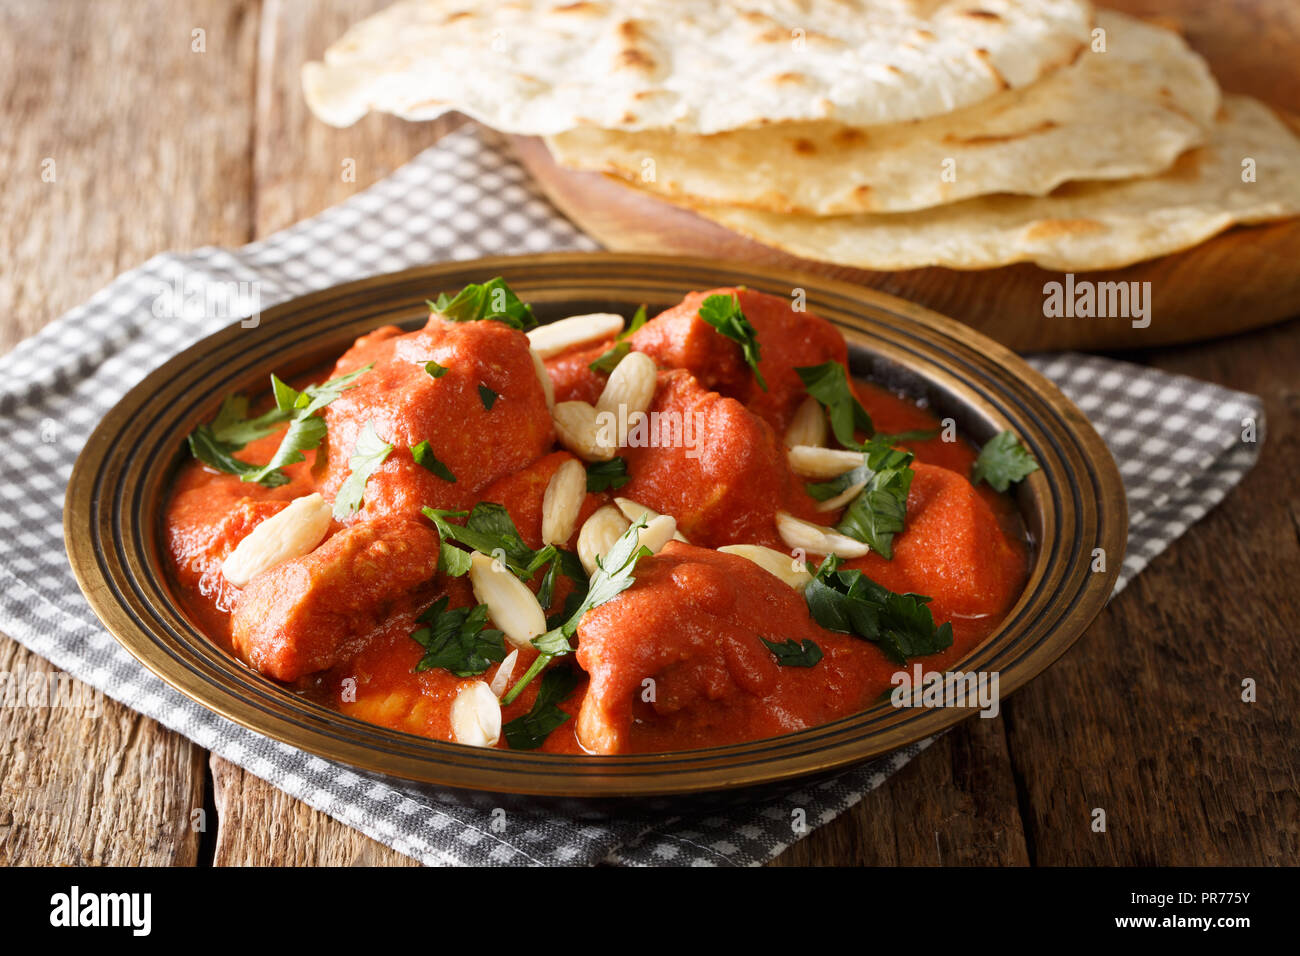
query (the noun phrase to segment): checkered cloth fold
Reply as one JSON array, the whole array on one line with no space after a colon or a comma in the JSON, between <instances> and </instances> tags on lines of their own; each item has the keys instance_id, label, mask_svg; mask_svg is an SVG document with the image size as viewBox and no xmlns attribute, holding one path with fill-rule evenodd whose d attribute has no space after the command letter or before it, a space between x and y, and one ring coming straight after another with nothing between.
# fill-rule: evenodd
<instances>
[{"instance_id":1,"label":"checkered cloth fold","mask_svg":"<svg viewBox=\"0 0 1300 956\"><path fill-rule=\"evenodd\" d=\"M769 860L797 838L798 807L810 830L844 812L923 749L928 741L817 782L774 790L771 795L732 809L664 816L642 811L612 820L550 805L495 813L490 799L467 802L433 790L372 777L280 744L235 725L184 698L143 668L105 632L80 595L64 553L61 526L63 494L75 459L92 428L126 391L164 360L242 313L211 317L204 303L186 302L185 290L199 284L256 282L261 308L341 282L431 262L596 246L543 200L495 135L471 125L447 137L386 179L335 208L241 249L201 248L188 254L162 254L129 272L0 359L0 558L0 629L60 668L328 814L427 864L755 864ZM1262 421L1258 398L1194 380L1094 357L1060 353L1031 359L1086 412L1120 461L1131 508L1130 546L1117 590L1228 492L1254 463L1259 445L1242 441L1243 420Z\"/></svg>"}]
</instances>

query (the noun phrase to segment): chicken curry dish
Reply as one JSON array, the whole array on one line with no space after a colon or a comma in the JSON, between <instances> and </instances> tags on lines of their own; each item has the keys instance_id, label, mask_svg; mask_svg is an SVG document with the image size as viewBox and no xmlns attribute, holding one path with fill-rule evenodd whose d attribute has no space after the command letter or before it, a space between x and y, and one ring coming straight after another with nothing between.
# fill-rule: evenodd
<instances>
[{"instance_id":1,"label":"chicken curry dish","mask_svg":"<svg viewBox=\"0 0 1300 956\"><path fill-rule=\"evenodd\" d=\"M676 751L755 740L814 727L867 709L888 694L895 674L916 664L944 671L989 636L1020 597L1029 563L1027 538L1008 489L1038 467L1014 435L1005 431L977 449L927 407L850 374L846 341L834 326L791 300L737 287L695 292L654 318L591 313L542 324L498 277L431 301L429 322L414 332L387 325L362 336L321 375L286 381L274 376L264 401L233 394L194 432L167 504L164 535L173 588L196 625L247 665L290 689L341 713L396 730L466 745L601 755Z\"/></svg>"}]
</instances>

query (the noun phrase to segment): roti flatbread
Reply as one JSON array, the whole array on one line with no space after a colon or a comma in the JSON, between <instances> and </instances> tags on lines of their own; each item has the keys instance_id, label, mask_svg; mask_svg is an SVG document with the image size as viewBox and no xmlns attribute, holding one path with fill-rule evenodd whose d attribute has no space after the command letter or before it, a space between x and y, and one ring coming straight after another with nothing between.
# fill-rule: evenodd
<instances>
[{"instance_id":1,"label":"roti flatbread","mask_svg":"<svg viewBox=\"0 0 1300 956\"><path fill-rule=\"evenodd\" d=\"M1003 92L958 112L918 122L860 128L827 122L774 125L701 137L666 129L631 132L586 128L565 131L546 140L557 161L572 168L613 173L650 191L686 202L742 206L774 212L816 215L911 211L996 192L1043 195L1070 179L1124 179L1163 171L1185 150L1202 143L1220 102L1219 90L1205 62L1172 32L1115 12L1097 11L1097 26L1105 31L1105 51L1085 50L1074 63L1025 88Z\"/></svg>"},{"instance_id":2,"label":"roti flatbread","mask_svg":"<svg viewBox=\"0 0 1300 956\"><path fill-rule=\"evenodd\" d=\"M1089 38L1092 11L1086 0L661 0L528 0L475 4L460 0L405 0L355 25L317 61L304 65L302 77L308 103L321 120L347 126L372 109L423 120L456 109L502 131L548 135L581 126L630 130L660 127L704 134L774 122L829 120L863 126L934 116L976 103L1005 89L1023 87L1071 61Z\"/></svg>"},{"instance_id":3,"label":"roti flatbread","mask_svg":"<svg viewBox=\"0 0 1300 956\"><path fill-rule=\"evenodd\" d=\"M1192 246L1235 224L1270 221L1300 214L1300 140L1266 105L1245 96L1226 96L1208 143L1181 156L1167 172L1151 177L1115 182L1069 182L1046 197L992 195L915 212L829 217L786 215L732 207L697 207L696 212L739 233L802 257L873 270L896 270L932 266L966 269L990 268L1028 260L1053 271L1117 268Z\"/></svg>"}]
</instances>

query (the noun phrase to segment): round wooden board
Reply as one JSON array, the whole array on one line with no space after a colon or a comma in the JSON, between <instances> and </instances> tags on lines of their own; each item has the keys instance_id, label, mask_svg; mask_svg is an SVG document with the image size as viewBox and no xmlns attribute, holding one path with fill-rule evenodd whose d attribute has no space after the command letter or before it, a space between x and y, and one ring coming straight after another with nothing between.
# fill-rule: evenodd
<instances>
[{"instance_id":1,"label":"round wooden board","mask_svg":"<svg viewBox=\"0 0 1300 956\"><path fill-rule=\"evenodd\" d=\"M1259 226L1233 228L1191 249L1119 269L1087 273L1092 281L1150 282L1149 327L1135 328L1127 318L1048 318L1043 315L1045 283L1062 280L1062 275L1028 263L977 272L931 268L892 272L875 272L802 259L742 237L700 217L601 174L576 172L557 165L539 138L512 137L518 155L548 197L573 221L610 250L725 258L762 266L790 267L879 289L961 320L1016 350L1140 348L1206 339L1254 328L1300 314L1300 218ZM1121 0L1106 4L1178 28L1208 61L1225 90L1255 95L1282 111L1300 102L1300 78L1292 67L1300 58L1300 4L1289 0ZM1287 119L1300 134L1300 120Z\"/></svg>"}]
</instances>

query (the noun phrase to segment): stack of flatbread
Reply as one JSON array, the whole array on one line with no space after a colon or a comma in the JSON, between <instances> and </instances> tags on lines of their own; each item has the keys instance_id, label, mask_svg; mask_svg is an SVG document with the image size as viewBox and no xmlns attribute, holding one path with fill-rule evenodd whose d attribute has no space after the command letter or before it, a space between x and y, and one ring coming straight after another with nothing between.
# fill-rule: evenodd
<instances>
[{"instance_id":1,"label":"stack of flatbread","mask_svg":"<svg viewBox=\"0 0 1300 956\"><path fill-rule=\"evenodd\" d=\"M878 271L938 265L973 270L1028 260L1055 270L1114 268L1195 245L1235 223L1263 222L1300 214L1300 140L1267 106L1243 96L1222 96L1205 62L1173 32L1078 0L536 0L473 4L460 0L406 0L357 25L302 73L308 101L321 119L346 126L373 109L422 120L456 109L502 131L545 136L555 158L566 167L603 172L768 245L808 258Z\"/></svg>"}]
</instances>

